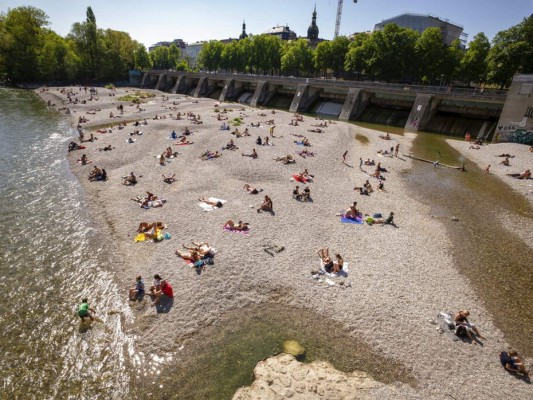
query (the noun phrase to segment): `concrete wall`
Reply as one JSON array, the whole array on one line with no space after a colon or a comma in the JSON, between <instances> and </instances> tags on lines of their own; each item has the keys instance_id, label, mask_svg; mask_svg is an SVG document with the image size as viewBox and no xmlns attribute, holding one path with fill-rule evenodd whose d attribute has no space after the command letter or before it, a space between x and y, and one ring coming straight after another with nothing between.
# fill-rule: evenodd
<instances>
[{"instance_id":1,"label":"concrete wall","mask_svg":"<svg viewBox=\"0 0 533 400\"><path fill-rule=\"evenodd\" d=\"M533 75L516 75L509 90L508 96L499 119L495 134L493 138L493 142L513 142L533 145Z\"/></svg>"}]
</instances>

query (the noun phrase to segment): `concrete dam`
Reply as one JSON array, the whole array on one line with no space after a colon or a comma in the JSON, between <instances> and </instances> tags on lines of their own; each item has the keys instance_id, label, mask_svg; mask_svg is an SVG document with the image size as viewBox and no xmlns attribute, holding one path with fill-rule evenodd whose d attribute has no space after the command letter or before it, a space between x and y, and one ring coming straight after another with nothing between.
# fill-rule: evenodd
<instances>
[{"instance_id":1,"label":"concrete dam","mask_svg":"<svg viewBox=\"0 0 533 400\"><path fill-rule=\"evenodd\" d=\"M498 122L507 98L508 91L463 89L443 87L390 84L375 82L346 81L288 77L229 74L194 73L166 71L146 71L142 77L141 88L147 88L199 97L206 97L221 101L238 103L256 107L274 108L303 113L315 114L327 119L337 119L345 121L358 121L399 127L415 132L421 130L455 136L464 136L467 131L474 137L492 138L497 128Z\"/></svg>"}]
</instances>

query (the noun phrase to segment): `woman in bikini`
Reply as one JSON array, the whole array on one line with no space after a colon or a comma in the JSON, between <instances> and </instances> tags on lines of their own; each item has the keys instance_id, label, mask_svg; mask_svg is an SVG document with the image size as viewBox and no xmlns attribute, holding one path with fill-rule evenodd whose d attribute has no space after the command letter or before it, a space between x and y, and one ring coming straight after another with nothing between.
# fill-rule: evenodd
<instances>
[{"instance_id":1,"label":"woman in bikini","mask_svg":"<svg viewBox=\"0 0 533 400\"><path fill-rule=\"evenodd\" d=\"M317 253L322 261L324 270L329 273L333 272L334 265L333 261L329 256L329 249L327 248L322 248L324 249L320 249Z\"/></svg>"},{"instance_id":2,"label":"woman in bikini","mask_svg":"<svg viewBox=\"0 0 533 400\"><path fill-rule=\"evenodd\" d=\"M238 221L236 225L233 220L229 220L224 224L223 228L236 231L245 231L249 230L249 223L246 223L242 221Z\"/></svg>"}]
</instances>

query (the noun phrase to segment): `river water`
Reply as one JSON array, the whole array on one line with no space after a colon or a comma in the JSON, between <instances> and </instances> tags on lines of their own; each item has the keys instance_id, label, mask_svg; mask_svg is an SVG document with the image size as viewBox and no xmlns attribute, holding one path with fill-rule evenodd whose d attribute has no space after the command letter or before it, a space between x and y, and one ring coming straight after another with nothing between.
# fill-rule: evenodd
<instances>
[{"instance_id":1,"label":"river water","mask_svg":"<svg viewBox=\"0 0 533 400\"><path fill-rule=\"evenodd\" d=\"M131 316L124 305L124 293L120 294L110 275L106 272L104 252L95 239L97 233L90 224L80 184L71 173L65 156L67 145L74 133L67 120L55 111L49 109L31 92L0 87L0 225L3 233L0 237L0 290L3 294L0 304L0 390L2 399L89 398L126 398L129 388L128 364L133 352L133 340L123 333L122 326ZM79 319L74 315L77 305L86 296L104 323L95 323L88 329L81 329ZM114 313L108 310L127 311Z\"/></svg>"}]
</instances>

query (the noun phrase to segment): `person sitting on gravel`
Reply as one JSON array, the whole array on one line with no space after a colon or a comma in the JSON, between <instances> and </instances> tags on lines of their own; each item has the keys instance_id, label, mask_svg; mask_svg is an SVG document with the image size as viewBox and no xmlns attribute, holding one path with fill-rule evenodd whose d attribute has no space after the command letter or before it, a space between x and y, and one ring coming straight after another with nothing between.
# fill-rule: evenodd
<instances>
[{"instance_id":1,"label":"person sitting on gravel","mask_svg":"<svg viewBox=\"0 0 533 400\"><path fill-rule=\"evenodd\" d=\"M255 148L254 148L250 154L248 154L242 153L242 156L250 157L254 159L257 159L258 157L258 155Z\"/></svg>"},{"instance_id":2,"label":"person sitting on gravel","mask_svg":"<svg viewBox=\"0 0 533 400\"><path fill-rule=\"evenodd\" d=\"M357 206L357 202L354 201L352 205L346 210L343 216L344 216L344 218L355 220L360 214L356 207Z\"/></svg>"},{"instance_id":3,"label":"person sitting on gravel","mask_svg":"<svg viewBox=\"0 0 533 400\"><path fill-rule=\"evenodd\" d=\"M241 221L239 221L236 225L233 220L229 220L224 224L223 228L236 231L248 231L249 229L249 223Z\"/></svg>"},{"instance_id":4,"label":"person sitting on gravel","mask_svg":"<svg viewBox=\"0 0 533 400\"><path fill-rule=\"evenodd\" d=\"M223 150L235 150L239 148L234 144L233 138L232 140L231 138L230 142L228 142L226 146L221 149Z\"/></svg>"},{"instance_id":5,"label":"person sitting on gravel","mask_svg":"<svg viewBox=\"0 0 533 400\"><path fill-rule=\"evenodd\" d=\"M164 174L162 174L164 182L170 184L174 182L175 182L175 174L173 174L168 176Z\"/></svg>"},{"instance_id":6,"label":"person sitting on gravel","mask_svg":"<svg viewBox=\"0 0 533 400\"><path fill-rule=\"evenodd\" d=\"M508 157L507 157L498 164L500 164L506 166L510 166L510 162Z\"/></svg>"},{"instance_id":7,"label":"person sitting on gravel","mask_svg":"<svg viewBox=\"0 0 533 400\"><path fill-rule=\"evenodd\" d=\"M277 161L281 161L282 163L287 165L288 164L292 164L296 163L296 162L291 155L286 155L288 156L273 158L273 160Z\"/></svg>"},{"instance_id":8,"label":"person sitting on gravel","mask_svg":"<svg viewBox=\"0 0 533 400\"><path fill-rule=\"evenodd\" d=\"M302 195L299 190L299 186L297 185L293 191L292 195L295 200L301 201L302 199Z\"/></svg>"},{"instance_id":9,"label":"person sitting on gravel","mask_svg":"<svg viewBox=\"0 0 533 400\"><path fill-rule=\"evenodd\" d=\"M364 160L364 165L371 166L375 165L375 161L368 158L365 162Z\"/></svg>"},{"instance_id":10,"label":"person sitting on gravel","mask_svg":"<svg viewBox=\"0 0 533 400\"><path fill-rule=\"evenodd\" d=\"M503 367L510 372L520 374L527 378L529 377L529 371L525 368L523 360L519 356L516 350L511 349L509 352L500 352L500 361Z\"/></svg>"},{"instance_id":11,"label":"person sitting on gravel","mask_svg":"<svg viewBox=\"0 0 533 400\"><path fill-rule=\"evenodd\" d=\"M258 194L258 193L263 191L263 189L252 188L249 184L245 184L243 188L245 190L249 193L252 194Z\"/></svg>"},{"instance_id":12,"label":"person sitting on gravel","mask_svg":"<svg viewBox=\"0 0 533 400\"><path fill-rule=\"evenodd\" d=\"M127 176L123 177L123 185L130 186L136 185L138 181L136 175L135 177L134 172L131 172L129 176Z\"/></svg>"},{"instance_id":13,"label":"person sitting on gravel","mask_svg":"<svg viewBox=\"0 0 533 400\"><path fill-rule=\"evenodd\" d=\"M90 172L89 176L89 180L92 181L98 180L102 180L101 178L103 174L103 170L99 168L96 166L94 166L92 171Z\"/></svg>"},{"instance_id":14,"label":"person sitting on gravel","mask_svg":"<svg viewBox=\"0 0 533 400\"><path fill-rule=\"evenodd\" d=\"M464 334L471 340L473 344L477 344L476 338L485 339L480 333L476 326L470 323L468 319L471 313L467 310L460 310L454 317L456 328L455 334L459 336Z\"/></svg>"},{"instance_id":15,"label":"person sitting on gravel","mask_svg":"<svg viewBox=\"0 0 533 400\"><path fill-rule=\"evenodd\" d=\"M322 248L316 253L318 254L323 265L323 269L328 273L332 273L333 272L334 264L333 260L330 258L329 253L329 249L327 248Z\"/></svg>"},{"instance_id":16,"label":"person sitting on gravel","mask_svg":"<svg viewBox=\"0 0 533 400\"><path fill-rule=\"evenodd\" d=\"M258 213L263 212L261 211L273 212L273 203L269 196L265 195L263 202L257 210Z\"/></svg>"},{"instance_id":17,"label":"person sitting on gravel","mask_svg":"<svg viewBox=\"0 0 533 400\"><path fill-rule=\"evenodd\" d=\"M129 291L129 300L134 301L138 299L142 299L143 295L144 295L145 291L144 281L143 281L141 276L140 275L136 277L136 281L135 285L132 286Z\"/></svg>"},{"instance_id":18,"label":"person sitting on gravel","mask_svg":"<svg viewBox=\"0 0 533 400\"><path fill-rule=\"evenodd\" d=\"M336 260L334 262L333 269L333 273L337 273L341 271L342 270L344 265L344 261L342 257L338 252L335 256Z\"/></svg>"},{"instance_id":19,"label":"person sitting on gravel","mask_svg":"<svg viewBox=\"0 0 533 400\"><path fill-rule=\"evenodd\" d=\"M304 202L306 202L310 200L310 189L308 185L307 187L305 187L302 193L301 201Z\"/></svg>"}]
</instances>

